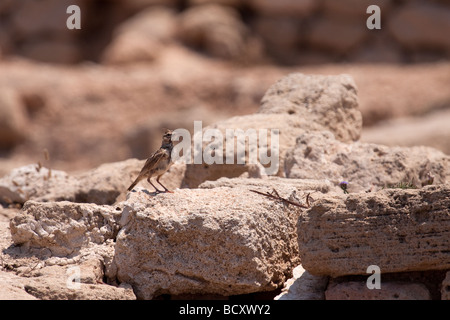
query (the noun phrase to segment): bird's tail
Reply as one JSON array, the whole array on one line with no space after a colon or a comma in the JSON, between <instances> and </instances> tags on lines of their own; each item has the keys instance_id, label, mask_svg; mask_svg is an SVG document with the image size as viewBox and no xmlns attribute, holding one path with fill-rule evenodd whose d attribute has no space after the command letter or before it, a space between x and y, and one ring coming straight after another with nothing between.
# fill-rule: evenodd
<instances>
[{"instance_id":1,"label":"bird's tail","mask_svg":"<svg viewBox=\"0 0 450 320\"><path fill-rule=\"evenodd\" d=\"M140 176L138 176L135 180L130 186L127 190L130 191L135 187L140 180L142 180L142 177Z\"/></svg>"}]
</instances>

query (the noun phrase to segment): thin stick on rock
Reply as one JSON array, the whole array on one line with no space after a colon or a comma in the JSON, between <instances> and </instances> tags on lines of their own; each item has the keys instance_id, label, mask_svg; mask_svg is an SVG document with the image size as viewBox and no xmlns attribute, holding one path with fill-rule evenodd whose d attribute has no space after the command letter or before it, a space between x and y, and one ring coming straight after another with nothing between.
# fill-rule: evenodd
<instances>
[{"instance_id":1,"label":"thin stick on rock","mask_svg":"<svg viewBox=\"0 0 450 320\"><path fill-rule=\"evenodd\" d=\"M302 208L309 208L309 203L308 206L305 206L299 203L297 203L281 197L275 189L273 189L273 194L268 192L264 193L256 190L249 190L249 191L268 197L277 200L281 201L284 203L289 204ZM307 196L307 202L310 202L308 201L309 195L309 193Z\"/></svg>"}]
</instances>

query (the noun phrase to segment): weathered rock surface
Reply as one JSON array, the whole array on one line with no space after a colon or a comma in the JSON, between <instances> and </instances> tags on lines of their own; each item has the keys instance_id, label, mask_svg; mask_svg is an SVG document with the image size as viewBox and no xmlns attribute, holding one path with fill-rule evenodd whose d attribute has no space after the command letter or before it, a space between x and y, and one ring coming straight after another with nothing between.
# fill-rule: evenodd
<instances>
[{"instance_id":1,"label":"weathered rock surface","mask_svg":"<svg viewBox=\"0 0 450 320\"><path fill-rule=\"evenodd\" d=\"M0 201L7 204L12 203L18 203L22 204L29 200L48 202L49 201L68 201L84 203L111 204L125 199L126 190L138 174L146 160L129 159L124 161L103 164L97 168L74 175L70 175L63 171L53 170L34 164L14 169L7 175L0 179ZM184 176L185 166L178 164L174 164L161 180L162 183L173 189L181 186ZM147 184L146 188L153 188Z\"/></svg>"},{"instance_id":2,"label":"weathered rock surface","mask_svg":"<svg viewBox=\"0 0 450 320\"><path fill-rule=\"evenodd\" d=\"M68 288L66 282L58 279L42 279L38 281L31 281L24 285L26 291L37 298L43 300L135 300L136 298L131 288L128 286L117 287L108 285L96 285L81 283L77 289Z\"/></svg>"},{"instance_id":3,"label":"weathered rock surface","mask_svg":"<svg viewBox=\"0 0 450 320\"><path fill-rule=\"evenodd\" d=\"M362 117L358 107L357 88L352 76L343 74L335 76L311 75L307 75L299 73L293 73L283 78L270 87L264 96L261 101L261 106L258 113L267 114L288 114L293 115L301 121L301 128L316 131L327 130L331 131L339 141L350 142L358 140L361 134L362 126Z\"/></svg>"},{"instance_id":4,"label":"weathered rock surface","mask_svg":"<svg viewBox=\"0 0 450 320\"><path fill-rule=\"evenodd\" d=\"M278 191L284 194L290 194L294 191L317 191L322 193L337 192L341 191L342 192L340 188L332 184L328 180L286 179L280 177L276 177L268 176L270 177L258 178L248 178L244 177L234 178L228 178L224 177L214 181L206 181L199 185L199 188L210 189L221 187L236 188L242 188L243 186L259 190L266 190L270 192L274 188Z\"/></svg>"},{"instance_id":5,"label":"weathered rock surface","mask_svg":"<svg viewBox=\"0 0 450 320\"><path fill-rule=\"evenodd\" d=\"M450 217L449 213L450 201L450 185L427 186L421 189L388 189L373 193L331 197L326 196L316 199L312 207L300 216L297 226L300 257L304 268L314 275L325 275L336 276L356 274L365 274L368 266L377 264L383 273L412 271L443 270L450 268L450 254L448 250L450 243Z\"/></svg>"},{"instance_id":6,"label":"weathered rock surface","mask_svg":"<svg viewBox=\"0 0 450 320\"><path fill-rule=\"evenodd\" d=\"M327 286L328 282L328 277L324 276L316 276L312 275L307 271L300 265L293 270L293 278L286 281L285 286L280 294L273 299L278 300L325 300L325 290Z\"/></svg>"},{"instance_id":7,"label":"weathered rock surface","mask_svg":"<svg viewBox=\"0 0 450 320\"><path fill-rule=\"evenodd\" d=\"M361 113L358 109L358 103L355 83L349 75L329 76L312 76L295 73L283 78L268 89L261 102L261 106L257 114L233 117L204 128L203 131L211 128L221 130L223 137L226 137L226 129L242 129L245 133L249 129L254 129L258 135L259 129L267 129L270 136L267 140L267 146L260 141L255 145L247 148L245 155L247 164L249 153L254 152L265 152L272 147L272 142L275 137L279 140L279 157L277 157L278 171L277 175L284 176L284 162L286 150L294 146L295 138L307 131L318 131L327 130L333 132L339 141L350 142L356 140L360 137L362 125ZM215 180L222 176L235 177L249 170L248 165L204 165L187 164L185 180L188 187L196 187L202 182L208 180ZM280 135L270 134L270 129L278 129ZM223 143L223 152L224 158L226 153L226 143ZM234 151L235 159L239 158L236 147Z\"/></svg>"},{"instance_id":8,"label":"weathered rock surface","mask_svg":"<svg viewBox=\"0 0 450 320\"><path fill-rule=\"evenodd\" d=\"M21 277L9 272L0 271L0 279L2 286L0 293L1 300L34 300L38 299L43 300L132 300L136 299L131 287L125 285L118 287L98 283L94 284L80 282L78 287L68 287L67 282L68 274L65 273L66 267L60 267L60 274L48 275L41 271L39 275L31 277Z\"/></svg>"},{"instance_id":9,"label":"weathered rock surface","mask_svg":"<svg viewBox=\"0 0 450 320\"><path fill-rule=\"evenodd\" d=\"M403 182L412 184L418 187L431 183L440 184L450 181L450 157L435 149L426 147L388 147L380 145L356 142L352 144L348 144L335 140L332 134L328 132L314 132L301 134L296 141L296 146L287 152L285 163L285 169L287 178L310 179L327 179L337 185L344 180L348 182L350 192L359 192L374 189L378 189Z\"/></svg>"},{"instance_id":10,"label":"weathered rock surface","mask_svg":"<svg viewBox=\"0 0 450 320\"><path fill-rule=\"evenodd\" d=\"M368 289L365 281L360 282L351 281L350 282L338 283L331 283L328 287L325 293L326 300L431 300L430 293L425 285L419 283L397 282L383 282L381 285L381 289Z\"/></svg>"},{"instance_id":11,"label":"weathered rock surface","mask_svg":"<svg viewBox=\"0 0 450 320\"><path fill-rule=\"evenodd\" d=\"M251 153L258 155L260 152L267 154L267 150L274 150L273 157L274 161L270 164L274 166L274 171L281 173L284 150L290 145L290 141L303 131L299 126L298 118L285 114L276 115L256 114L232 117L209 126L203 129L203 133L209 129L219 129L224 139L226 138L226 130L229 129L243 130L245 135L248 131L250 137L251 133L247 130L254 130L256 137L258 137L260 128L268 131L267 143L247 144L243 145L236 143L236 147L233 147L234 164L226 164L227 143L223 141L223 163L226 165L214 164L186 164L185 184L192 188L196 187L201 183L207 180L216 180L221 177L236 177L250 170L254 165L249 163L248 158ZM279 159L276 155L276 148L272 141L276 141L277 138L279 142ZM272 135L270 130L284 128L278 135L275 130ZM238 147L243 148L246 152L238 155ZM207 141L202 144L203 151L210 142ZM246 164L239 164L240 161ZM193 139L196 139L195 134ZM236 141L236 138L231 138Z\"/></svg>"},{"instance_id":12,"label":"weathered rock surface","mask_svg":"<svg viewBox=\"0 0 450 320\"><path fill-rule=\"evenodd\" d=\"M131 287L124 283L118 287L114 280L116 270L112 263L114 252L114 239L117 232L115 220L122 211L108 206L99 206L92 204L81 204L70 202L51 202L47 203L28 201L21 212L13 215L9 224L10 230L6 229L4 221L0 221L0 244L2 248L0 252L0 280L2 284L0 294L1 299L45 299L94 300L103 299L110 300L115 299L119 300L136 299ZM116 285L107 285L104 281Z\"/></svg>"},{"instance_id":13,"label":"weathered rock surface","mask_svg":"<svg viewBox=\"0 0 450 320\"><path fill-rule=\"evenodd\" d=\"M130 286L122 283L120 287L104 284L103 280L108 277L110 270L110 263L114 254L114 249L112 241L108 241L100 245L92 243L80 250L79 255L57 257L46 247L29 247L17 244L7 245L12 241L7 239L1 239L2 250L0 254L0 280L2 284L0 295L1 299L11 299L15 300L22 299L84 299L105 299L109 300L114 299L124 300L129 299L136 299ZM41 241L35 241L36 246L45 245L44 234ZM0 224L0 236L6 230ZM67 221L68 226L71 221Z\"/></svg>"},{"instance_id":14,"label":"weathered rock surface","mask_svg":"<svg viewBox=\"0 0 450 320\"><path fill-rule=\"evenodd\" d=\"M60 202L52 202L46 203L31 201L27 201L24 206L20 214L16 216L11 220L10 227L13 242L17 245L24 245L29 248L45 248L50 250L52 256L64 257L77 255L81 249L87 247L92 244L102 244L109 239L114 239L118 231L118 226L117 222L122 211L121 207L100 206L93 204L82 204L64 201Z\"/></svg>"},{"instance_id":15,"label":"weathered rock surface","mask_svg":"<svg viewBox=\"0 0 450 320\"><path fill-rule=\"evenodd\" d=\"M150 196L143 190L131 193L125 205L121 220L122 228L117 236L114 262L117 266L117 277L119 281L131 284L138 298L149 299L161 294L182 294L189 293L229 295L273 290L281 285L290 275L294 265L298 265L295 225L296 211L288 212L282 204L275 203L250 192L245 188L221 188L192 190L186 189L176 190L174 194L160 194L156 196Z\"/></svg>"},{"instance_id":16,"label":"weathered rock surface","mask_svg":"<svg viewBox=\"0 0 450 320\"><path fill-rule=\"evenodd\" d=\"M30 294L26 292L23 282L23 278L15 275L12 275L4 271L0 271L0 282L2 285L0 292L0 300L36 300L37 298Z\"/></svg>"}]
</instances>

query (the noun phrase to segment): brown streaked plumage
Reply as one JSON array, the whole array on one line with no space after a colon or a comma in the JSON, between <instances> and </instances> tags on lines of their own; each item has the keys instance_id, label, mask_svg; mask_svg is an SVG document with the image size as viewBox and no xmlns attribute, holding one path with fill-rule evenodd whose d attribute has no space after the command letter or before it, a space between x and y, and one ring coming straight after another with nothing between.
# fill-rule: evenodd
<instances>
[{"instance_id":1,"label":"brown streaked plumage","mask_svg":"<svg viewBox=\"0 0 450 320\"><path fill-rule=\"evenodd\" d=\"M140 172L138 176L128 189L130 192L141 180L146 179L152 185L156 192L163 192L158 189L155 186L151 181L151 178L155 176L157 177L156 181L163 187L166 192L172 193L172 191L168 190L159 180L164 173L169 169L172 164L171 154L173 147L173 143L171 139L173 131L168 129L167 129L163 135L161 147L152 154L147 160Z\"/></svg>"}]
</instances>

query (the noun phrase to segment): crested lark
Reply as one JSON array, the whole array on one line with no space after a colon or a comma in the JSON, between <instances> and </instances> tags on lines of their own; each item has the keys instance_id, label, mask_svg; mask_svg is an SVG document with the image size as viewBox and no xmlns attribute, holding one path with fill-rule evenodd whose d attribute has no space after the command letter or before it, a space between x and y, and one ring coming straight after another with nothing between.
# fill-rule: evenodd
<instances>
[{"instance_id":1,"label":"crested lark","mask_svg":"<svg viewBox=\"0 0 450 320\"><path fill-rule=\"evenodd\" d=\"M135 187L137 183L146 178L148 182L152 185L156 192L162 192L154 186L151 180L152 177L157 176L156 181L164 188L165 192L169 192L172 193L172 191L168 190L159 180L164 173L169 169L172 164L171 154L173 147L173 143L171 139L173 131L167 129L163 135L161 147L152 154L147 160L145 164L141 170L138 176L128 189L129 192Z\"/></svg>"}]
</instances>

